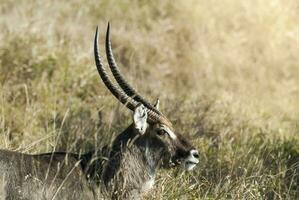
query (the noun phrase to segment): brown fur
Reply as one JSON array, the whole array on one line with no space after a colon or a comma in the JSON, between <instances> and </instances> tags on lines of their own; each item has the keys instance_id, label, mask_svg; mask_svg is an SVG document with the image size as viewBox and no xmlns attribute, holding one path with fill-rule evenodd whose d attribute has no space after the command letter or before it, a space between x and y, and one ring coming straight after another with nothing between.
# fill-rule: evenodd
<instances>
[{"instance_id":1,"label":"brown fur","mask_svg":"<svg viewBox=\"0 0 299 200\"><path fill-rule=\"evenodd\" d=\"M146 182L153 179L157 170L162 166L167 167L172 157L183 158L193 147L187 142L183 140L171 140L167 135L163 136L158 136L156 132L160 125L149 125L147 132L141 136L132 124L114 140L110 153L108 162L104 164L101 158L95 159L97 155L104 155L103 151L92 152L82 155L60 152L32 155L3 150L0 150L0 178L4 179L3 195L8 199L51 199L55 196L55 199L96 199L103 198L101 192L106 191L106 194L111 194L110 198L117 199L139 199L145 191L143 187Z\"/></svg>"},{"instance_id":2,"label":"brown fur","mask_svg":"<svg viewBox=\"0 0 299 200\"><path fill-rule=\"evenodd\" d=\"M161 167L170 167L169 163L173 157L178 160L185 158L190 150L194 148L186 141L179 136L177 140L173 140L168 136L158 136L155 130L161 126L157 124L150 126L145 134L141 135L135 130L133 125L130 126L116 138L113 144L109 160L106 165L103 174L103 180L106 188L113 193L113 198L139 198L140 193L144 192L142 189L145 182L150 181L155 175L157 170Z\"/></svg>"}]
</instances>

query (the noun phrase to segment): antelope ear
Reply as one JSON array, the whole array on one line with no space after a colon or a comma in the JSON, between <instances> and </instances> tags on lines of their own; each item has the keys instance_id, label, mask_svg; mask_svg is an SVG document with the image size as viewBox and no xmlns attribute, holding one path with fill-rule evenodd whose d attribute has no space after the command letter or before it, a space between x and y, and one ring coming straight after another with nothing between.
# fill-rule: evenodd
<instances>
[{"instance_id":1,"label":"antelope ear","mask_svg":"<svg viewBox=\"0 0 299 200\"><path fill-rule=\"evenodd\" d=\"M158 111L159 109L160 101L158 97L155 103L154 102L154 106Z\"/></svg>"},{"instance_id":2,"label":"antelope ear","mask_svg":"<svg viewBox=\"0 0 299 200\"><path fill-rule=\"evenodd\" d=\"M138 106L137 106L134 112L133 117L135 127L140 134L144 134L146 131L147 125L148 127L147 120L147 113L145 107L141 104Z\"/></svg>"}]
</instances>

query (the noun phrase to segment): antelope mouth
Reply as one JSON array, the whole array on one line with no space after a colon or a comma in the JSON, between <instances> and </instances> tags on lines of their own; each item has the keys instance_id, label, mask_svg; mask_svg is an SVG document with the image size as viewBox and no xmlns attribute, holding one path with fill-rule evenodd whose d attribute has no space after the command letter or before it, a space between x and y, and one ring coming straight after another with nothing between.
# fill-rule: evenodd
<instances>
[{"instance_id":1,"label":"antelope mouth","mask_svg":"<svg viewBox=\"0 0 299 200\"><path fill-rule=\"evenodd\" d=\"M170 161L168 166L172 168L179 166L183 169L187 171L190 171L194 169L195 167L199 162L199 160L197 159L191 159L193 160L185 159L186 160L181 159L180 160L176 160Z\"/></svg>"},{"instance_id":2,"label":"antelope mouth","mask_svg":"<svg viewBox=\"0 0 299 200\"><path fill-rule=\"evenodd\" d=\"M194 165L198 164L198 162L190 161L188 161L184 162L188 165Z\"/></svg>"},{"instance_id":3,"label":"antelope mouth","mask_svg":"<svg viewBox=\"0 0 299 200\"><path fill-rule=\"evenodd\" d=\"M194 169L195 167L199 162L199 160L195 159L197 160L193 159L195 160L186 160L182 165L182 166L186 171L190 171Z\"/></svg>"},{"instance_id":4,"label":"antelope mouth","mask_svg":"<svg viewBox=\"0 0 299 200\"><path fill-rule=\"evenodd\" d=\"M190 159L182 160L184 159L180 159L178 160L174 160L169 162L169 166L172 167L182 166L182 168L186 169L188 171L194 168L199 162L200 161L196 159L188 160Z\"/></svg>"}]
</instances>

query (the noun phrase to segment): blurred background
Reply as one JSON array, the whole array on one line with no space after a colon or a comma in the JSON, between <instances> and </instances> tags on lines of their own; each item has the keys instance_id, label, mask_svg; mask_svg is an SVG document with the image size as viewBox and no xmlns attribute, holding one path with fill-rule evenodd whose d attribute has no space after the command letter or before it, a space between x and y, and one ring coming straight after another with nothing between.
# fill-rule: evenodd
<instances>
[{"instance_id":1,"label":"blurred background","mask_svg":"<svg viewBox=\"0 0 299 200\"><path fill-rule=\"evenodd\" d=\"M201 153L201 164L194 172L185 173L178 170L162 171L159 175L154 191L148 199L299 199L299 56L299 2L295 0L278 1L274 0L256 0L248 1L226 0L196 0L174 1L117 0L89 1L80 0L66 1L26 1L0 0L0 147L27 153L36 153L54 151L84 152L111 143L114 137L128 126L132 121L132 113L117 102L104 86L99 77L94 63L93 50L93 42L96 25L100 26L100 50L104 59L104 38L108 21L111 23L111 37L114 53L121 71L137 90L153 103L158 96L161 101L161 109L173 122L177 131L192 139Z\"/></svg>"}]
</instances>

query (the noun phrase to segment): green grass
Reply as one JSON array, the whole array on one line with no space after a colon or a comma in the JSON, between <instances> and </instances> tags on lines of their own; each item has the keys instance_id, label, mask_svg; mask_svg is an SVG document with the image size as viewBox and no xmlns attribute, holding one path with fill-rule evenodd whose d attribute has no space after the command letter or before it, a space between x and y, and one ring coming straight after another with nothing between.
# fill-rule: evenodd
<instances>
[{"instance_id":1,"label":"green grass","mask_svg":"<svg viewBox=\"0 0 299 200\"><path fill-rule=\"evenodd\" d=\"M292 0L282 2L254 0L241 2L236 0L212 1L135 1L53 1L49 2L0 0L0 147L23 152L35 153L56 150L63 150L76 152L88 150L111 142L117 133L126 128L132 121L131 113L118 103L102 84L98 76L94 63L92 50L95 27L99 24L101 40L101 52L104 52L103 38L108 20L112 25L112 41L115 54L122 71L133 85L150 100L160 97L163 111L174 123L176 130L191 138L201 153L201 165L189 174L178 170L160 172L155 188L148 198L165 199L299 199L299 78L299 52L298 1Z\"/></svg>"}]
</instances>

